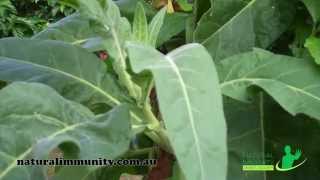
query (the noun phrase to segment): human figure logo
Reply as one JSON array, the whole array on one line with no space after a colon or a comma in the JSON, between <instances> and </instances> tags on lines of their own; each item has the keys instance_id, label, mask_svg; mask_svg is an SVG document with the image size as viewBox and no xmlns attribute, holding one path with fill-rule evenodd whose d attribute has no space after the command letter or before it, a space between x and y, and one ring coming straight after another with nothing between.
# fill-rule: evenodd
<instances>
[{"instance_id":1,"label":"human figure logo","mask_svg":"<svg viewBox=\"0 0 320 180\"><path fill-rule=\"evenodd\" d=\"M300 166L305 163L307 159L305 159L300 163L294 166L295 162L299 160L302 154L302 151L299 149L297 149L293 155L291 147L290 145L286 145L284 149L284 153L285 153L281 160L281 168L279 167L280 161L276 164L276 169L279 171L287 171L292 170Z\"/></svg>"}]
</instances>

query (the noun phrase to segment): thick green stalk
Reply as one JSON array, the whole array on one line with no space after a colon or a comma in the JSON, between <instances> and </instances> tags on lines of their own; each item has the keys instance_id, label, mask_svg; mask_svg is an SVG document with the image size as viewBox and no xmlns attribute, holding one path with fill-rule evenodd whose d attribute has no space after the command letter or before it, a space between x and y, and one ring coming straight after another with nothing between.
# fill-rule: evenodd
<instances>
[{"instance_id":1,"label":"thick green stalk","mask_svg":"<svg viewBox=\"0 0 320 180\"><path fill-rule=\"evenodd\" d=\"M132 81L131 75L127 72L126 59L124 54L121 48L117 34L113 28L111 28L111 32L113 37L115 41L115 43L119 56L119 60L115 63L114 64L114 69L117 74L118 74L120 83L124 85L127 89L129 93L130 96L134 98L137 102L139 102L141 98L141 88Z\"/></svg>"},{"instance_id":2,"label":"thick green stalk","mask_svg":"<svg viewBox=\"0 0 320 180\"><path fill-rule=\"evenodd\" d=\"M162 148L167 151L169 152L173 152L170 142L165 129L164 128L161 124L159 120L156 118L151 109L151 107L149 103L146 103L143 110L144 113L148 124L148 128L146 131L146 135L147 135Z\"/></svg>"}]
</instances>

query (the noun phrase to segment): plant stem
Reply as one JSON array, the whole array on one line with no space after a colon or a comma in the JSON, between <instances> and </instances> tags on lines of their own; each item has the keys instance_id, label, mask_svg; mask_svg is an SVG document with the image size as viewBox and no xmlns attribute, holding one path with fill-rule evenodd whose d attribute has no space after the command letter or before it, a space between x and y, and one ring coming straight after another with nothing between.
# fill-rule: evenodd
<instances>
[{"instance_id":1,"label":"plant stem","mask_svg":"<svg viewBox=\"0 0 320 180\"><path fill-rule=\"evenodd\" d=\"M160 122L159 121L155 116L152 111L151 105L148 103L147 102L144 106L143 111L147 119L146 118L148 125L149 129L154 129L152 128L156 127L160 126Z\"/></svg>"},{"instance_id":2,"label":"plant stem","mask_svg":"<svg viewBox=\"0 0 320 180\"><path fill-rule=\"evenodd\" d=\"M172 149L170 145L169 140L164 129L161 125L159 121L154 115L152 111L151 106L148 100L141 99L142 97L141 88L133 82L129 73L127 72L126 67L125 55L123 54L117 34L114 28L111 28L111 33L115 41L116 48L118 52L119 56L119 60L114 64L114 69L118 75L120 83L124 85L127 89L131 97L132 97L136 100L138 108L142 106L138 103L140 102L144 102L143 107L143 111L146 117L146 122L148 125L148 129L146 133L151 139L164 149L172 153ZM151 90L151 85L154 83L151 83L149 88L150 88L147 96L146 99L148 99L149 94ZM108 26L104 27L108 30Z\"/></svg>"},{"instance_id":3,"label":"plant stem","mask_svg":"<svg viewBox=\"0 0 320 180\"><path fill-rule=\"evenodd\" d=\"M169 139L165 130L164 127L161 126L160 122L154 115L151 109L151 107L149 103L145 104L145 105L143 110L147 120L148 126L146 133L152 140L165 150L169 152L173 152L170 143Z\"/></svg>"},{"instance_id":4,"label":"plant stem","mask_svg":"<svg viewBox=\"0 0 320 180\"><path fill-rule=\"evenodd\" d=\"M131 77L129 73L127 71L126 59L124 54L122 51L119 39L118 40L118 36L114 28L111 28L111 32L113 39L114 39L116 48L118 52L119 57L118 61L115 62L113 66L116 73L118 74L120 83L126 87L128 91L130 96L134 98L137 102L140 102L141 96L141 88L133 82ZM109 27L104 27L108 30Z\"/></svg>"}]
</instances>

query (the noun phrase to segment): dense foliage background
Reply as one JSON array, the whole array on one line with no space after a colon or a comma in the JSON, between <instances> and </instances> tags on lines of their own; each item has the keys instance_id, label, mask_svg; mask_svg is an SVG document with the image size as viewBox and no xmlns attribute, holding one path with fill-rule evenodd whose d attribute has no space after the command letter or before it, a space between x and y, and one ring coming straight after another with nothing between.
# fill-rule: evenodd
<instances>
[{"instance_id":1,"label":"dense foliage background","mask_svg":"<svg viewBox=\"0 0 320 180\"><path fill-rule=\"evenodd\" d=\"M75 11L70 8L65 6L58 3L57 0L1 0L0 5L0 37L14 36L23 37L29 37L38 32L44 29L50 23L55 22L60 19Z\"/></svg>"}]
</instances>

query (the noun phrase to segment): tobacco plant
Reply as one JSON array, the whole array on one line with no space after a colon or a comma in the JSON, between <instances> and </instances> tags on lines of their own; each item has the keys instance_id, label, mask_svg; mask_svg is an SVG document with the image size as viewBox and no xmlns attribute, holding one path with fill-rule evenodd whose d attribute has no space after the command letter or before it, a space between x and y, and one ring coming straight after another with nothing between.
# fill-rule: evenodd
<instances>
[{"instance_id":1,"label":"tobacco plant","mask_svg":"<svg viewBox=\"0 0 320 180\"><path fill-rule=\"evenodd\" d=\"M168 6L154 6L154 2L139 0L63 0L59 2L78 10L77 12L51 25L43 31L28 39L6 38L0 40L0 180L84 179L113 180L126 178L184 180L219 180L316 179L320 177L319 162L320 78L320 41L319 37L320 5L318 0L222 0L168 1ZM266 154L271 154L275 164L282 157L283 147L289 143L292 147L303 149L302 154L309 160L302 167L288 173L260 171L256 172L242 171L242 165L247 153L258 153L264 162ZM23 159L49 159L57 157L57 150L64 159L96 159L100 158L115 159L159 159L156 167L102 166L18 166L16 161Z\"/></svg>"}]
</instances>

